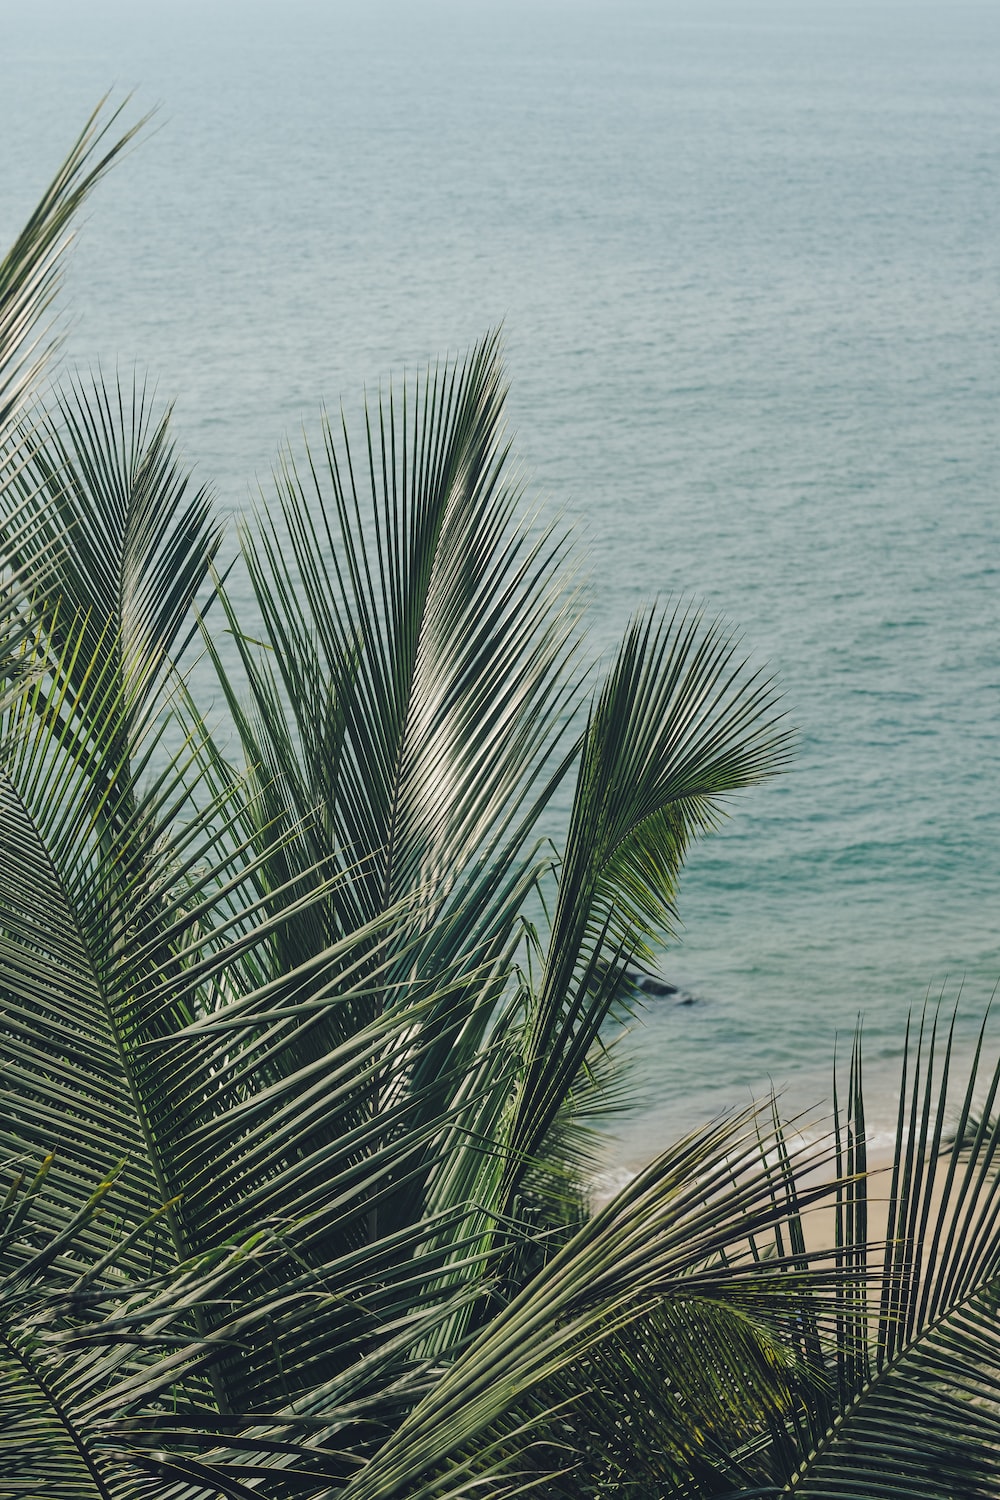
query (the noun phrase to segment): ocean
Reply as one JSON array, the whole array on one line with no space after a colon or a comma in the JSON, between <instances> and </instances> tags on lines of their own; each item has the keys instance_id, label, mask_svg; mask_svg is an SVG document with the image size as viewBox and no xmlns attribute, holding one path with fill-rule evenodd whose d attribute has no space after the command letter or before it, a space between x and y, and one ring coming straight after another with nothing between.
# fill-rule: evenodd
<instances>
[{"instance_id":1,"label":"ocean","mask_svg":"<svg viewBox=\"0 0 1000 1500\"><path fill-rule=\"evenodd\" d=\"M789 1111L828 1099L835 1047L843 1060L863 1016L873 1133L888 1141L905 1016L928 1001L961 1002L960 1040L967 1049L1000 974L1000 536L1000 6L980 0L739 0L420 0L247 0L219 3L38 0L29 10L0 0L4 56L0 232L9 241L100 95L135 90L135 113L157 106L154 128L95 195L65 280L66 368L148 369L175 407L180 443L229 516L240 515L285 435L317 429L321 402L359 416L364 393L503 324L516 453L545 512L571 519L591 573L593 649L608 651L633 610L652 598L685 597L738 625L752 659L777 675L799 744L793 770L733 801L727 827L693 851L681 884L682 940L663 955L662 972L692 1004L651 999L629 1042L638 1107L613 1124L608 1171L621 1175L698 1122L777 1087Z\"/></svg>"}]
</instances>

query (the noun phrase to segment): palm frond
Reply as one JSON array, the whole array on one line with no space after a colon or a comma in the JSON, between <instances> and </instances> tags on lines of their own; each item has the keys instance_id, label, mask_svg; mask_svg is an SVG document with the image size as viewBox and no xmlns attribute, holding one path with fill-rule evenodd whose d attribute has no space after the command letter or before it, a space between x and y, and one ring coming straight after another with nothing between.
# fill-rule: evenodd
<instances>
[{"instance_id":1,"label":"palm frond","mask_svg":"<svg viewBox=\"0 0 1000 1500\"><path fill-rule=\"evenodd\" d=\"M676 1476L723 1454L722 1436L787 1412L796 1396L797 1331L805 1316L819 1314L837 1274L833 1268L805 1269L795 1256L761 1259L753 1245L831 1191L823 1181L800 1191L794 1204L778 1191L770 1158L776 1136L751 1113L695 1133L659 1158L576 1233L507 1306L499 1309L430 1393L346 1491L355 1500L399 1494L450 1497L489 1477L473 1456L497 1438L498 1430L516 1423L519 1438L497 1467L522 1461L529 1442L544 1443L546 1433L563 1432L565 1461L579 1470L585 1459L586 1408L592 1400L621 1412L631 1399L643 1345L665 1358L656 1408L644 1414L648 1441L663 1445L664 1462L673 1436ZM745 1354L738 1379L729 1357L742 1345ZM528 1430L522 1430L525 1401L536 1408ZM599 1370L607 1376L602 1397L593 1384Z\"/></svg>"},{"instance_id":2,"label":"palm frond","mask_svg":"<svg viewBox=\"0 0 1000 1500\"><path fill-rule=\"evenodd\" d=\"M609 1012L622 992L623 971L636 959L651 959L649 944L671 931L679 871L691 838L718 824L726 795L778 771L788 757L790 738L779 717L773 684L748 671L733 638L717 623L705 628L695 613L676 611L635 621L593 708L582 742L573 808L558 877L558 889L544 968L533 999L525 1038L526 1068L512 1132L510 1193L516 1191L518 1165L536 1157Z\"/></svg>"},{"instance_id":3,"label":"palm frond","mask_svg":"<svg viewBox=\"0 0 1000 1500\"><path fill-rule=\"evenodd\" d=\"M176 668L195 629L194 604L204 597L221 532L211 518L210 497L205 487L195 490L177 457L169 428L169 410L157 415L146 387L112 388L99 378L90 390L77 383L63 393L54 412L34 417L35 446L31 458L4 485L4 503L9 512L0 531L0 547L8 565L36 578L28 615L50 644L49 673L63 663L70 667L69 691L79 695L81 676L100 649L115 655L123 712L120 725L105 717L104 730L127 737L130 755L138 755L145 732L164 710L164 673ZM94 739L94 723L80 724L81 738L92 741L95 762L106 750L104 742ZM71 632L82 632L78 652L67 656L62 648ZM53 691L62 692L64 687L54 678Z\"/></svg>"},{"instance_id":4,"label":"palm frond","mask_svg":"<svg viewBox=\"0 0 1000 1500\"><path fill-rule=\"evenodd\" d=\"M839 1295L835 1360L838 1396L833 1415L794 1463L779 1493L851 1498L872 1494L916 1500L995 1495L1000 1475L1000 1338L996 1315L1000 1299L1000 1132L989 1116L1000 1086L1000 1068L982 1077L983 1034L967 1079L958 1088L958 1127L951 1144L945 1145L953 1101L953 1021L942 1043L933 1020L921 1029L904 1062L896 1151L892 1170L853 1180L842 1205L840 1261L849 1273ZM844 1148L861 1154L848 1164L863 1167L863 1099L856 1053ZM887 1195L884 1250L868 1242L871 1222L877 1221L879 1183ZM985 1081L986 1111L970 1132L977 1096Z\"/></svg>"},{"instance_id":5,"label":"palm frond","mask_svg":"<svg viewBox=\"0 0 1000 1500\"><path fill-rule=\"evenodd\" d=\"M116 138L115 132L128 101L106 114L106 98L98 104L31 216L0 264L0 435L5 435L36 383L53 346L40 325L56 294L63 258L70 239L72 222L89 193L149 120L147 115Z\"/></svg>"},{"instance_id":6,"label":"palm frond","mask_svg":"<svg viewBox=\"0 0 1000 1500\"><path fill-rule=\"evenodd\" d=\"M339 442L325 422L321 454L307 448L303 467L287 454L279 475L281 525L260 519L244 545L263 628L263 653L231 622L253 694L254 718L236 710L247 757L296 821L318 810L317 837L352 871L353 906L342 919L362 924L411 889L436 889L435 954L475 949L467 924L474 913L485 943L510 930L524 839L525 808L540 771L556 752L574 687L566 678L577 611L561 574L564 540L515 517L519 491L504 474L507 445L502 430L504 388L495 335L472 351L467 360L387 397L366 420L364 470L353 456L345 428ZM462 929L444 919L452 909L462 911Z\"/></svg>"}]
</instances>

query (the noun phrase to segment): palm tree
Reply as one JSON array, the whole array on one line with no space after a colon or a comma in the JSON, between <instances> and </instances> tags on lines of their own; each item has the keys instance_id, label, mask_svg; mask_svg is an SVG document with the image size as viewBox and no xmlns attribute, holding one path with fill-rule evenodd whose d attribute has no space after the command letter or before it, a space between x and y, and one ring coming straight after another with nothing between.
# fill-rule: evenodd
<instances>
[{"instance_id":1,"label":"palm tree","mask_svg":"<svg viewBox=\"0 0 1000 1500\"><path fill-rule=\"evenodd\" d=\"M933 1155L935 1131L910 1134L878 1301L870 1292L859 1088L830 1150L846 1152L836 1187L801 1176L804 1152L766 1110L717 1123L671 1148L597 1214L588 1212L589 1122L603 1107L614 1058L604 1023L629 1006L629 975L672 930L679 873L690 840L716 825L727 795L779 770L789 749L771 685L748 670L731 635L684 608L638 615L604 675L587 664L564 536L525 512L508 474L497 338L389 394L366 417L360 445L325 420L316 444L281 456L274 487L241 535L241 560L256 606L248 621L214 568L221 535L144 388L69 385L44 408L28 401L40 373L23 356L52 287L68 217L122 147L95 118L0 272L2 441L0 530L5 574L0 810L0 1136L12 1179L0 1223L0 1496L103 1497L311 1496L610 1495L862 1494L849 1463L896 1419L899 1370L917 1370L942 1411L923 1432L950 1487L905 1494L979 1494L992 1393L974 1379L982 1347L957 1320L959 1352L933 1366L933 1340L971 1286L987 1318L993 1289L989 1223L970 1230L979 1258L945 1285L948 1256L931 1237L931 1280L913 1272L914 1247L934 1222L916 1165ZM215 672L231 731L212 733L185 670L199 642ZM826 1257L806 1249L802 1213L839 1191L841 1242ZM993 1187L965 1189L982 1213Z\"/></svg>"}]
</instances>

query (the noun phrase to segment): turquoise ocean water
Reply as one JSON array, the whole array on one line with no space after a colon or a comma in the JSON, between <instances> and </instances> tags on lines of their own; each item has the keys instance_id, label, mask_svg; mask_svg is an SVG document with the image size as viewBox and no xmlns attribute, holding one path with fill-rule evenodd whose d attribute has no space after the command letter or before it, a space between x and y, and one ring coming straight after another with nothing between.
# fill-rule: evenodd
<instances>
[{"instance_id":1,"label":"turquoise ocean water","mask_svg":"<svg viewBox=\"0 0 1000 1500\"><path fill-rule=\"evenodd\" d=\"M176 406L181 442L228 512L239 513L285 433L315 426L321 399L358 414L364 385L467 344L503 320L518 452L546 506L572 516L591 562L595 645L606 647L643 599L682 594L740 625L755 659L776 671L801 742L793 773L742 798L727 829L693 854L682 887L683 942L664 957L664 973L699 1003L650 1005L635 1052L642 1107L620 1125L612 1161L625 1170L689 1125L777 1084L791 1108L829 1095L832 1048L864 1013L874 1130L887 1137L904 1014L928 997L963 995L963 1046L1000 978L1000 535L1000 9L993 0L761 0L617 0L217 3L38 0L29 11L2 0L0 233L9 240L101 92L136 88L139 109L159 104L158 129L101 188L67 275L68 365L149 369Z\"/></svg>"}]
</instances>

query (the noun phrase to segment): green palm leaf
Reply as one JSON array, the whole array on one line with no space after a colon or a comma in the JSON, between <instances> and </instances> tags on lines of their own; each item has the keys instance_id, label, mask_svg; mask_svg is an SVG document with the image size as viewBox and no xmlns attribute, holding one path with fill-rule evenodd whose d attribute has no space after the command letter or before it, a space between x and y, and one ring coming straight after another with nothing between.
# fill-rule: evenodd
<instances>
[{"instance_id":1,"label":"green palm leaf","mask_svg":"<svg viewBox=\"0 0 1000 1500\"><path fill-rule=\"evenodd\" d=\"M416 887L436 890L438 909L427 931L439 956L508 934L518 911L510 890L520 891L524 806L563 733L562 708L574 690L565 677L576 613L558 569L564 543L516 518L517 490L504 478L503 385L494 337L476 348L462 367L438 371L366 420L366 473L359 472L344 433L340 452L329 424L324 424L322 455L307 450L302 471L288 454L279 477L281 524L262 521L244 544L268 650L262 654L231 621L254 696L252 719L231 695L249 764L267 774L269 806L298 822L314 811L320 818L316 838L349 871L352 903L339 920L358 926ZM460 926L446 920L450 902L463 913ZM469 919L475 917L481 935L473 941Z\"/></svg>"},{"instance_id":2,"label":"green palm leaf","mask_svg":"<svg viewBox=\"0 0 1000 1500\"><path fill-rule=\"evenodd\" d=\"M934 1030L925 1038L922 1027L911 1061L904 1068L896 1154L888 1200L887 1237L877 1279L873 1276L875 1251L862 1245L847 1225L845 1252L855 1271L849 1338L839 1334L840 1409L834 1422L798 1464L780 1493L856 1499L863 1495L933 1498L994 1496L1000 1479L1000 1334L996 1315L1000 1296L1000 1126L989 1116L1000 1090L1000 1068L987 1077L984 1112L976 1122L973 1105L979 1090L982 1038L969 1076L959 1094L958 1123L951 1146L944 1146L951 1104L952 1032L946 1037L939 1065ZM854 1191L853 1219L864 1229L869 1189L862 1182Z\"/></svg>"},{"instance_id":3,"label":"green palm leaf","mask_svg":"<svg viewBox=\"0 0 1000 1500\"><path fill-rule=\"evenodd\" d=\"M51 644L50 673L63 662L71 673L65 687L78 695L90 663L103 651L115 656L113 668L121 690L121 723L104 714L105 732L125 737L123 748L137 757L146 732L164 708L163 674L181 661L194 628L193 605L204 593L221 534L211 518L208 491L194 488L180 466L169 431L169 412L156 416L145 388L110 389L99 379L90 392L73 385L61 398L57 416L35 416L36 451L5 486L5 501L16 519L16 530L5 524L0 539L9 563L46 583L32 597L31 618ZM68 655L63 647L72 631L80 631L78 648ZM98 741L92 746L94 764L109 748ZM95 725L83 723L80 734L90 736ZM56 675L52 691L65 690Z\"/></svg>"},{"instance_id":4,"label":"green palm leaf","mask_svg":"<svg viewBox=\"0 0 1000 1500\"><path fill-rule=\"evenodd\" d=\"M106 100L100 101L28 221L0 265L0 441L5 435L36 385L54 345L40 325L58 289L62 261L72 234L72 221L92 189L148 121L148 116L116 138L114 132L128 101L103 118Z\"/></svg>"},{"instance_id":5,"label":"green palm leaf","mask_svg":"<svg viewBox=\"0 0 1000 1500\"><path fill-rule=\"evenodd\" d=\"M774 1192L774 1172L757 1152L775 1141L745 1117L692 1138L664 1157L586 1227L448 1368L419 1358L430 1323L450 1315L449 1296L413 1301L394 1246L365 1246L314 1274L285 1280L279 1296L262 1271L269 1261L286 1266L294 1226L188 1262L166 1277L115 1279L122 1256L113 1239L98 1265L79 1266L76 1223L49 1241L41 1256L63 1268L45 1286L44 1309L31 1300L42 1259L14 1251L15 1305L6 1299L4 1333L29 1376L37 1416L8 1401L7 1456L42 1424L56 1422L109 1495L131 1497L148 1493L136 1472L157 1475L156 1496L243 1495L246 1482L264 1481L266 1494L326 1495L331 1485L351 1495L459 1495L484 1486L508 1495L552 1472L553 1445L562 1449L557 1467L571 1467L570 1483L610 1481L615 1454L588 1452L589 1423L636 1410L642 1347L671 1374L657 1390L650 1371L641 1382L651 1401L641 1420L656 1474L682 1489L692 1475L720 1479L750 1472L724 1455L726 1433L781 1416L796 1399L797 1377L787 1329L799 1325L824 1288L824 1278L804 1276L793 1260L762 1262L749 1249L786 1217L790 1204ZM237 1356L251 1368L277 1344L293 1357L313 1323L333 1332L331 1304L343 1314L380 1308L382 1316L366 1337L354 1339L342 1374L305 1400L256 1406L256 1413L220 1412L209 1404L207 1379ZM377 1287L395 1266L394 1315ZM108 1180L79 1216L91 1220L112 1185ZM149 1235L156 1216L129 1236L133 1247ZM207 1307L216 1313L209 1335L198 1324ZM734 1180L734 1157L747 1169ZM69 1461L53 1449L53 1465Z\"/></svg>"},{"instance_id":6,"label":"green palm leaf","mask_svg":"<svg viewBox=\"0 0 1000 1500\"><path fill-rule=\"evenodd\" d=\"M662 1480L682 1486L701 1470L730 1478L739 1468L723 1452L721 1438L735 1428L742 1433L787 1410L797 1397L795 1341L788 1332L821 1309L835 1277L831 1271L807 1271L796 1256L762 1260L753 1247L830 1191L822 1182L792 1199L778 1191L769 1158L777 1138L750 1114L694 1134L663 1155L577 1232L507 1307L500 1308L438 1384L346 1491L355 1500L377 1495L456 1496L509 1469L498 1493L519 1492L518 1465L530 1458L529 1447L563 1433L560 1464L571 1468L565 1494L586 1481L586 1413L635 1410L637 1370L644 1346L669 1359L660 1369L656 1404L642 1415L646 1441L659 1448ZM614 1471L604 1444L605 1484ZM601 1371L603 1392L598 1400L593 1381ZM494 1463L480 1460L496 1448Z\"/></svg>"},{"instance_id":7,"label":"green palm leaf","mask_svg":"<svg viewBox=\"0 0 1000 1500\"><path fill-rule=\"evenodd\" d=\"M538 1153L621 987L623 971L634 959L651 959L649 943L671 930L678 874L691 837L719 822L721 798L778 770L788 755L789 736L779 723L771 684L747 673L733 640L716 624L704 630L697 616L678 611L634 622L593 709L581 746L580 764L545 964L527 1029L525 1078L513 1127L510 1190L514 1192L519 1166Z\"/></svg>"}]
</instances>

